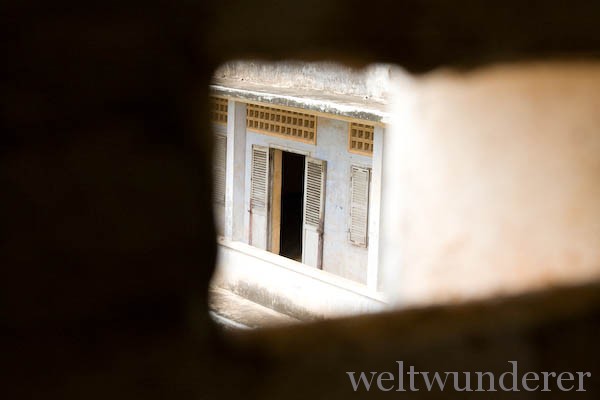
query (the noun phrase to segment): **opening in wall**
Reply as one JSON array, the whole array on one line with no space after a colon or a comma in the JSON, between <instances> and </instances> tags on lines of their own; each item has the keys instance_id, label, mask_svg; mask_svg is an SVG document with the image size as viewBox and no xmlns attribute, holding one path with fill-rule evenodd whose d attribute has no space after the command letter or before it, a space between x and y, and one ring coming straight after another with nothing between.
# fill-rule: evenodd
<instances>
[{"instance_id":1,"label":"opening in wall","mask_svg":"<svg viewBox=\"0 0 600 400\"><path fill-rule=\"evenodd\" d=\"M364 196L364 190L379 194L385 109L384 89L388 66L374 66L370 73L383 78L380 82L367 73L325 63L289 63L271 64L236 62L222 66L210 88L213 96L212 119L219 151L212 160L218 164L215 186L217 223L223 226L219 243L219 263L213 286L295 317L305 318L304 314L334 316L381 310L385 304L375 285L367 286L367 276L376 276L377 258L369 253L377 250L379 211L379 195L370 202ZM356 164L366 167L376 179L353 182L351 166ZM353 242L349 240L349 227L352 227ZM302 313L289 312L290 305ZM366 247L367 233L373 236Z\"/></svg>"},{"instance_id":2,"label":"opening in wall","mask_svg":"<svg viewBox=\"0 0 600 400\"><path fill-rule=\"evenodd\" d=\"M303 155L277 149L272 149L272 197L271 252L301 262L302 258L302 237L305 163L305 156Z\"/></svg>"}]
</instances>

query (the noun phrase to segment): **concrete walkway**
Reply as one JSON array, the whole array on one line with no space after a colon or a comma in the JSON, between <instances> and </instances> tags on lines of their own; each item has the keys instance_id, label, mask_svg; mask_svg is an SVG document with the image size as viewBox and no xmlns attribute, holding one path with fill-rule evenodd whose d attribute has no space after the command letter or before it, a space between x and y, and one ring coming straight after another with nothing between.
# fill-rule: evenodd
<instances>
[{"instance_id":1,"label":"concrete walkway","mask_svg":"<svg viewBox=\"0 0 600 400\"><path fill-rule=\"evenodd\" d=\"M299 320L273 310L248 300L227 290L213 287L209 292L209 305L211 317L220 325L227 329L249 329L276 326L287 325L300 322Z\"/></svg>"}]
</instances>

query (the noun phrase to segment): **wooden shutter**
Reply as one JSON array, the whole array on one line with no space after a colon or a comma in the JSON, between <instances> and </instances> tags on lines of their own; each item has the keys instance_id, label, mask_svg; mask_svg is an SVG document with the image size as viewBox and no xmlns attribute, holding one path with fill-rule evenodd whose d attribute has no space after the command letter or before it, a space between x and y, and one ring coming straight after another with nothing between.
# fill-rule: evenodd
<instances>
[{"instance_id":1,"label":"wooden shutter","mask_svg":"<svg viewBox=\"0 0 600 400\"><path fill-rule=\"evenodd\" d=\"M351 166L351 200L350 217L349 238L350 242L358 246L367 247L368 218L369 192L370 173L370 169L355 166Z\"/></svg>"},{"instance_id":2,"label":"wooden shutter","mask_svg":"<svg viewBox=\"0 0 600 400\"><path fill-rule=\"evenodd\" d=\"M326 165L325 161L306 157L304 191L303 241L302 262L307 265L317 268L321 268L322 262L323 233L323 226L325 199L325 185Z\"/></svg>"},{"instance_id":3,"label":"wooden shutter","mask_svg":"<svg viewBox=\"0 0 600 400\"><path fill-rule=\"evenodd\" d=\"M306 169L304 209L304 221L305 225L317 228L318 231L322 230L324 202L325 170L325 161L313 159L307 157L306 164Z\"/></svg>"},{"instance_id":4,"label":"wooden shutter","mask_svg":"<svg viewBox=\"0 0 600 400\"><path fill-rule=\"evenodd\" d=\"M215 135L215 143L213 165L213 170L214 190L213 194L215 203L224 204L225 202L226 169L227 143L226 135Z\"/></svg>"},{"instance_id":5,"label":"wooden shutter","mask_svg":"<svg viewBox=\"0 0 600 400\"><path fill-rule=\"evenodd\" d=\"M250 207L252 211L261 210L266 210L268 203L268 181L269 165L268 148L254 145L252 149L251 180Z\"/></svg>"}]
</instances>

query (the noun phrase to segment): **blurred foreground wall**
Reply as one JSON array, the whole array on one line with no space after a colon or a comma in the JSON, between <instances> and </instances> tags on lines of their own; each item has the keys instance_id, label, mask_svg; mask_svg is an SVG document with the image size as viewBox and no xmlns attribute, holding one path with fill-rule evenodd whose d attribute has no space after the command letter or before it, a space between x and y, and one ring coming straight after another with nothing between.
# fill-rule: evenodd
<instances>
[{"instance_id":1,"label":"blurred foreground wall","mask_svg":"<svg viewBox=\"0 0 600 400\"><path fill-rule=\"evenodd\" d=\"M342 398L384 396L389 392L353 392L346 371L383 371L394 368L398 359L425 371L506 370L508 360L519 360L524 371L591 371L593 381L579 397L598 399L598 345L600 306L598 283L485 302L414 310L227 337L215 329L207 314L207 287L214 268L215 246L210 201L209 157L211 145L207 119L207 87L214 69L225 60L248 57L313 59L331 57L358 67L372 61L394 62L418 74L441 66L474 69L498 61L507 62L597 59L600 40L597 24L598 5L582 0L565 3L550 1L369 1L309 0L300 4L268 0L205 3L177 1L78 3L22 0L3 2L0 17L3 57L1 68L0 224L0 323L3 378L1 398L94 399ZM559 183L569 182L565 193L517 223L539 236L541 231L533 223L557 210L551 227L567 227L582 244L581 258L566 254L562 235L550 230L547 260L588 273L595 225L567 226L569 221L580 222L577 212L562 214L582 194L583 216L594 217L590 188L577 189L569 178L581 167L581 183L588 185L594 165L581 162L588 152L548 126L552 136L530 157L557 172L546 155L565 152L557 161L567 175L557 177ZM515 71L516 86L497 86L501 95L539 81L543 108L525 101L525 113L556 113L552 120L571 128L573 119L560 117L561 112L582 113L581 140L593 147L588 122L596 98L578 79L598 79L594 68L584 77L565 76L580 108L572 108L532 71ZM489 254L499 266L516 259L520 265L541 260L541 240L517 253L536 257L516 257L513 249L505 261L495 261L501 254L474 240L472 250L460 249L450 260L471 266L480 256ZM494 80L469 78L480 93L448 88L461 111L476 99L491 108ZM471 160L461 161L452 145L440 157L458 165L431 175L431 179L468 179ZM535 136L513 137L514 145L499 143L498 149L532 148L542 129L530 127ZM499 134L493 127L479 138L466 123L466 138L473 139L473 154L489 148L484 139ZM412 398L465 397L463 392L410 392ZM439 269L444 249L430 247L435 263L411 255L413 261ZM504 249L526 234L510 228L497 246ZM543 185L548 178L539 181L517 180L518 185L532 185L551 195L560 190ZM438 245L445 246L449 216L441 215ZM452 189L451 209L461 210L467 197ZM492 152L481 166L509 165ZM495 393L497 397L535 397L539 392ZM524 164L522 173L537 179L540 170ZM543 398L569 398L573 394L554 390ZM417 250L424 227L417 227L411 240ZM499 212L474 214L494 224ZM427 192L420 192L428 210L436 204ZM508 190L509 206L520 198ZM502 119L491 119L488 124L509 124ZM526 188L516 191L524 196L535 191ZM434 125L422 121L426 134ZM498 172L512 178L517 171ZM456 136L460 124L448 132ZM519 112L509 103L510 114Z\"/></svg>"},{"instance_id":2,"label":"blurred foreground wall","mask_svg":"<svg viewBox=\"0 0 600 400\"><path fill-rule=\"evenodd\" d=\"M470 72L440 71L416 78L401 76L395 80L391 129L384 146L384 231L382 285L401 305L459 301L596 280L600 275L600 64L548 62L497 65Z\"/></svg>"}]
</instances>

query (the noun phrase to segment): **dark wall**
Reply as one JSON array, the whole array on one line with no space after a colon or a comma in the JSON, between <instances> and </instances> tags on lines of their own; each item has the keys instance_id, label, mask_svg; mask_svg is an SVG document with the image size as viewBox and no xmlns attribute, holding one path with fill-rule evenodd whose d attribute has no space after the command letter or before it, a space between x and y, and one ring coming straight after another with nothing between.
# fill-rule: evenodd
<instances>
[{"instance_id":1,"label":"dark wall","mask_svg":"<svg viewBox=\"0 0 600 400\"><path fill-rule=\"evenodd\" d=\"M344 380L346 367L379 370L403 355L434 369L443 360L465 368L504 362L507 354L527 355L531 367L564 367L557 361L566 356L564 368L597 368L588 355L597 354L598 306L597 287L545 295L533 302L516 299L512 306L498 304L468 309L457 308L355 319L289 330L259 333L236 340L237 349L215 332L206 314L206 288L214 267L215 246L210 201L210 138L206 114L207 87L213 68L225 60L241 57L335 59L358 66L374 60L398 63L415 72L443 66L471 67L498 60L597 57L600 44L598 27L599 3L577 0L566 3L555 1L351 1L329 0L290 2L272 0L215 2L169 1L42 2L24 0L3 2L0 14L2 61L0 68L0 226L0 322L5 398L217 398L240 394L250 398L311 397L344 398L351 394ZM566 311L555 315L550 311L566 303ZM490 323L504 309L505 317Z\"/></svg>"}]
</instances>

